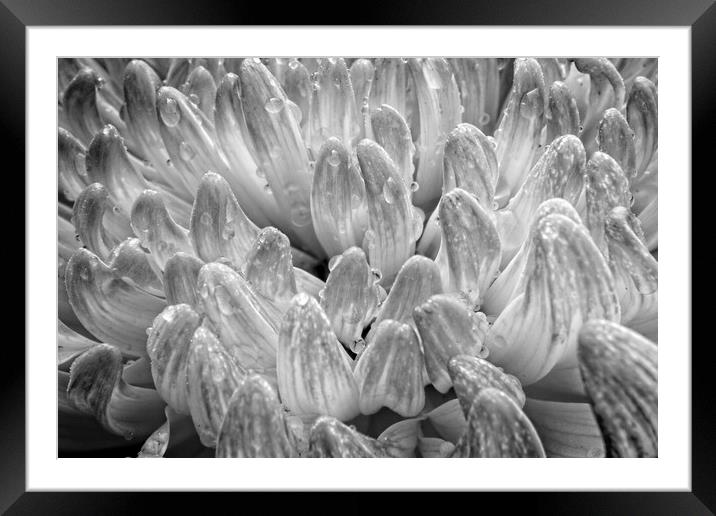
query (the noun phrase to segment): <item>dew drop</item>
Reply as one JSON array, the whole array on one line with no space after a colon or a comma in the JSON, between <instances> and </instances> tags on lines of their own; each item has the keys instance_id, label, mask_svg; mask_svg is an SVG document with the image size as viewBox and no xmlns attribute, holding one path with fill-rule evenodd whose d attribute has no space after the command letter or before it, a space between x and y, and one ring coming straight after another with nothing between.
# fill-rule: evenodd
<instances>
[{"instance_id":1,"label":"dew drop","mask_svg":"<svg viewBox=\"0 0 716 516\"><path fill-rule=\"evenodd\" d=\"M425 217L424 211L416 207L412 207L412 222L413 238L417 241L422 234Z\"/></svg>"},{"instance_id":2,"label":"dew drop","mask_svg":"<svg viewBox=\"0 0 716 516\"><path fill-rule=\"evenodd\" d=\"M172 166L172 162L171 159L167 159L166 161L166 165L170 167Z\"/></svg>"},{"instance_id":3,"label":"dew drop","mask_svg":"<svg viewBox=\"0 0 716 516\"><path fill-rule=\"evenodd\" d=\"M365 349L366 347L366 343L364 339L363 338L359 338L352 343L352 351L357 354L361 354Z\"/></svg>"},{"instance_id":4,"label":"dew drop","mask_svg":"<svg viewBox=\"0 0 716 516\"><path fill-rule=\"evenodd\" d=\"M179 122L181 118L180 110L176 100L172 98L166 98L164 102L160 103L160 115L162 120L164 124L170 127L175 127Z\"/></svg>"},{"instance_id":5,"label":"dew drop","mask_svg":"<svg viewBox=\"0 0 716 516\"><path fill-rule=\"evenodd\" d=\"M391 204L395 203L395 191L396 187L395 182L392 178L388 178L383 186L383 196L386 203Z\"/></svg>"},{"instance_id":6,"label":"dew drop","mask_svg":"<svg viewBox=\"0 0 716 516\"><path fill-rule=\"evenodd\" d=\"M411 192L415 192L419 190L419 183L418 183L415 181L414 181L410 184L410 188Z\"/></svg>"},{"instance_id":7,"label":"dew drop","mask_svg":"<svg viewBox=\"0 0 716 516\"><path fill-rule=\"evenodd\" d=\"M198 105L200 100L197 94L192 93L188 95L189 100L195 105Z\"/></svg>"},{"instance_id":8,"label":"dew drop","mask_svg":"<svg viewBox=\"0 0 716 516\"><path fill-rule=\"evenodd\" d=\"M332 271L339 262L342 255L333 255L335 256L331 257L328 263L328 267L329 271Z\"/></svg>"},{"instance_id":9,"label":"dew drop","mask_svg":"<svg viewBox=\"0 0 716 516\"><path fill-rule=\"evenodd\" d=\"M261 167L257 167L256 171L255 172L256 176L260 178L265 178L265 172Z\"/></svg>"},{"instance_id":10,"label":"dew drop","mask_svg":"<svg viewBox=\"0 0 716 516\"><path fill-rule=\"evenodd\" d=\"M371 268L371 272L378 282L379 281L382 279L382 273L379 269L375 268Z\"/></svg>"},{"instance_id":11,"label":"dew drop","mask_svg":"<svg viewBox=\"0 0 716 516\"><path fill-rule=\"evenodd\" d=\"M299 61L295 59L291 59L288 64L289 69L294 70L298 69L299 67Z\"/></svg>"},{"instance_id":12,"label":"dew drop","mask_svg":"<svg viewBox=\"0 0 716 516\"><path fill-rule=\"evenodd\" d=\"M485 113L481 114L478 121L480 125L484 126L485 125L489 123L491 119L491 117L488 113Z\"/></svg>"},{"instance_id":13,"label":"dew drop","mask_svg":"<svg viewBox=\"0 0 716 516\"><path fill-rule=\"evenodd\" d=\"M152 327L147 327L145 331L146 335L149 336L151 335Z\"/></svg>"},{"instance_id":14,"label":"dew drop","mask_svg":"<svg viewBox=\"0 0 716 516\"><path fill-rule=\"evenodd\" d=\"M273 192L269 184L265 184L263 188L263 190L266 194L271 195L273 194Z\"/></svg>"},{"instance_id":15,"label":"dew drop","mask_svg":"<svg viewBox=\"0 0 716 516\"><path fill-rule=\"evenodd\" d=\"M497 211L499 208L499 203L497 201L493 201L491 205L491 207L493 211Z\"/></svg>"},{"instance_id":16,"label":"dew drop","mask_svg":"<svg viewBox=\"0 0 716 516\"><path fill-rule=\"evenodd\" d=\"M232 224L228 223L223 226L221 235L224 240L229 240L234 238L235 234L235 230Z\"/></svg>"},{"instance_id":17,"label":"dew drop","mask_svg":"<svg viewBox=\"0 0 716 516\"><path fill-rule=\"evenodd\" d=\"M232 303L231 297L225 287L221 286L217 286L215 289L214 294L218 307L221 313L228 316L234 314L234 307Z\"/></svg>"},{"instance_id":18,"label":"dew drop","mask_svg":"<svg viewBox=\"0 0 716 516\"><path fill-rule=\"evenodd\" d=\"M200 222L205 225L211 225L213 221L213 219L210 213L206 212L204 212L200 217Z\"/></svg>"},{"instance_id":19,"label":"dew drop","mask_svg":"<svg viewBox=\"0 0 716 516\"><path fill-rule=\"evenodd\" d=\"M126 104L122 104L119 111L119 116L122 121L126 123L127 121L127 111Z\"/></svg>"},{"instance_id":20,"label":"dew drop","mask_svg":"<svg viewBox=\"0 0 716 516\"><path fill-rule=\"evenodd\" d=\"M79 275L82 280L87 281L89 277L89 274L88 269L83 267L83 268L80 269L79 274Z\"/></svg>"},{"instance_id":21,"label":"dew drop","mask_svg":"<svg viewBox=\"0 0 716 516\"><path fill-rule=\"evenodd\" d=\"M359 194L355 193L351 195L351 206L354 208L358 207L361 204L362 198Z\"/></svg>"},{"instance_id":22,"label":"dew drop","mask_svg":"<svg viewBox=\"0 0 716 516\"><path fill-rule=\"evenodd\" d=\"M477 356L480 358L485 359L487 359L489 355L489 348L485 345L483 345Z\"/></svg>"},{"instance_id":23,"label":"dew drop","mask_svg":"<svg viewBox=\"0 0 716 516\"><path fill-rule=\"evenodd\" d=\"M179 149L179 153L182 160L186 161L190 161L196 156L196 152L194 150L191 145L184 141L180 143Z\"/></svg>"},{"instance_id":24,"label":"dew drop","mask_svg":"<svg viewBox=\"0 0 716 516\"><path fill-rule=\"evenodd\" d=\"M284 107L284 101L277 97L272 97L267 100L264 106L265 110L270 113L275 114L279 113Z\"/></svg>"},{"instance_id":25,"label":"dew drop","mask_svg":"<svg viewBox=\"0 0 716 516\"><path fill-rule=\"evenodd\" d=\"M331 150L331 152L327 160L328 162L331 166L335 167L339 166L341 162L339 154L336 150Z\"/></svg>"},{"instance_id":26,"label":"dew drop","mask_svg":"<svg viewBox=\"0 0 716 516\"><path fill-rule=\"evenodd\" d=\"M309 224L310 220L310 213L307 207L303 204L298 204L291 208L291 221L295 226L299 227L303 227Z\"/></svg>"}]
</instances>

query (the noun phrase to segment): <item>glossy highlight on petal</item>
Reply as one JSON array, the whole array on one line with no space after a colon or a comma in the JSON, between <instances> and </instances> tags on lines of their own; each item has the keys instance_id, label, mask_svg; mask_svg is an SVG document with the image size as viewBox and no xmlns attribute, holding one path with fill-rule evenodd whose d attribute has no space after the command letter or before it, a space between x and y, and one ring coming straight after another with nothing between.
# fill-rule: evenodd
<instances>
[{"instance_id":1,"label":"glossy highlight on petal","mask_svg":"<svg viewBox=\"0 0 716 516\"><path fill-rule=\"evenodd\" d=\"M291 299L297 292L296 279L291 257L290 243L287 237L275 228L267 227L260 232L246 258L245 275L247 280L254 288L256 292L282 306L287 306Z\"/></svg>"}]
</instances>

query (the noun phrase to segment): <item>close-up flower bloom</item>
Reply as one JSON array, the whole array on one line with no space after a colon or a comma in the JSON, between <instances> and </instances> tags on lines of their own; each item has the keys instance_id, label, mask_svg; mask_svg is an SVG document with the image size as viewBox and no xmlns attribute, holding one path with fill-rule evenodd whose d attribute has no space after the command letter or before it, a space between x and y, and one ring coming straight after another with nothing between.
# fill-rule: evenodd
<instances>
[{"instance_id":1,"label":"close-up flower bloom","mask_svg":"<svg viewBox=\"0 0 716 516\"><path fill-rule=\"evenodd\" d=\"M65 58L58 61L58 398L60 455L168 457L657 457L658 60L635 58L429 58Z\"/></svg>"}]
</instances>

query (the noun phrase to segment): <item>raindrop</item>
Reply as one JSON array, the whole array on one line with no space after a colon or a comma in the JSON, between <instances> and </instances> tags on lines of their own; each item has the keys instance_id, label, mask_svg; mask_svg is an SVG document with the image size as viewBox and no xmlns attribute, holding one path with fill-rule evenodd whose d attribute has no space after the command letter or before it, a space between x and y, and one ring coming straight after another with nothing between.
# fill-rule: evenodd
<instances>
[{"instance_id":1,"label":"raindrop","mask_svg":"<svg viewBox=\"0 0 716 516\"><path fill-rule=\"evenodd\" d=\"M165 101L160 104L160 112L161 118L165 125L171 127L175 127L179 122L181 118L180 108L179 107L176 100L172 98L166 98Z\"/></svg>"},{"instance_id":2,"label":"raindrop","mask_svg":"<svg viewBox=\"0 0 716 516\"><path fill-rule=\"evenodd\" d=\"M80 240L80 236L79 234L75 234L75 240L79 242Z\"/></svg>"},{"instance_id":3,"label":"raindrop","mask_svg":"<svg viewBox=\"0 0 716 516\"><path fill-rule=\"evenodd\" d=\"M371 272L378 282L379 281L382 279L382 273L379 269L375 268L371 268Z\"/></svg>"},{"instance_id":4,"label":"raindrop","mask_svg":"<svg viewBox=\"0 0 716 516\"><path fill-rule=\"evenodd\" d=\"M232 303L231 297L225 287L221 286L217 286L215 289L214 294L218 307L221 313L225 315L232 315L234 312L234 307Z\"/></svg>"},{"instance_id":5,"label":"raindrop","mask_svg":"<svg viewBox=\"0 0 716 516\"><path fill-rule=\"evenodd\" d=\"M354 208L358 207L361 203L362 199L360 195L358 193L354 193L351 197L351 206Z\"/></svg>"},{"instance_id":6,"label":"raindrop","mask_svg":"<svg viewBox=\"0 0 716 516\"><path fill-rule=\"evenodd\" d=\"M126 104L122 104L119 111L119 116L122 121L126 123L127 121L127 111Z\"/></svg>"},{"instance_id":7,"label":"raindrop","mask_svg":"<svg viewBox=\"0 0 716 516\"><path fill-rule=\"evenodd\" d=\"M499 208L499 203L497 201L493 201L491 205L491 207L493 211L497 211Z\"/></svg>"},{"instance_id":8,"label":"raindrop","mask_svg":"<svg viewBox=\"0 0 716 516\"><path fill-rule=\"evenodd\" d=\"M396 187L395 182L392 178L388 178L383 186L383 196L386 203L391 204L395 203L396 197L396 191L395 193Z\"/></svg>"},{"instance_id":9,"label":"raindrop","mask_svg":"<svg viewBox=\"0 0 716 516\"><path fill-rule=\"evenodd\" d=\"M353 342L352 349L354 353L359 354L363 352L365 350L366 344L365 340L363 338L359 338Z\"/></svg>"},{"instance_id":10,"label":"raindrop","mask_svg":"<svg viewBox=\"0 0 716 516\"><path fill-rule=\"evenodd\" d=\"M273 193L273 192L269 184L265 184L263 188L264 192L269 195L272 195Z\"/></svg>"},{"instance_id":11,"label":"raindrop","mask_svg":"<svg viewBox=\"0 0 716 516\"><path fill-rule=\"evenodd\" d=\"M489 355L489 349L484 343L481 349L478 353L478 358L487 359Z\"/></svg>"},{"instance_id":12,"label":"raindrop","mask_svg":"<svg viewBox=\"0 0 716 516\"><path fill-rule=\"evenodd\" d=\"M478 121L480 125L484 126L485 125L489 123L491 119L491 117L488 113L485 113L481 114Z\"/></svg>"},{"instance_id":13,"label":"raindrop","mask_svg":"<svg viewBox=\"0 0 716 516\"><path fill-rule=\"evenodd\" d=\"M303 227L309 224L311 218L310 213L308 209L305 205L301 203L294 206L291 210L291 221L295 226L299 227Z\"/></svg>"},{"instance_id":14,"label":"raindrop","mask_svg":"<svg viewBox=\"0 0 716 516\"><path fill-rule=\"evenodd\" d=\"M256 171L255 173L257 177L261 178L265 178L265 174L264 170L260 167L257 167Z\"/></svg>"},{"instance_id":15,"label":"raindrop","mask_svg":"<svg viewBox=\"0 0 716 516\"><path fill-rule=\"evenodd\" d=\"M192 147L186 142L181 142L179 149L179 153L182 160L187 161L191 161L196 155L196 153Z\"/></svg>"},{"instance_id":16,"label":"raindrop","mask_svg":"<svg viewBox=\"0 0 716 516\"><path fill-rule=\"evenodd\" d=\"M418 183L414 181L410 184L410 188L411 192L415 192L418 191L419 187L419 183Z\"/></svg>"},{"instance_id":17,"label":"raindrop","mask_svg":"<svg viewBox=\"0 0 716 516\"><path fill-rule=\"evenodd\" d=\"M338 152L334 149L335 150L331 150L331 152L327 160L330 165L334 167L335 167L339 166L341 162L340 157Z\"/></svg>"},{"instance_id":18,"label":"raindrop","mask_svg":"<svg viewBox=\"0 0 716 516\"><path fill-rule=\"evenodd\" d=\"M212 216L208 212L204 212L200 217L200 222L205 225L211 225L211 224L213 220Z\"/></svg>"},{"instance_id":19,"label":"raindrop","mask_svg":"<svg viewBox=\"0 0 716 516\"><path fill-rule=\"evenodd\" d=\"M89 274L88 269L83 267L83 268L80 269L79 274L79 275L82 280L87 281L89 277Z\"/></svg>"},{"instance_id":20,"label":"raindrop","mask_svg":"<svg viewBox=\"0 0 716 516\"><path fill-rule=\"evenodd\" d=\"M270 113L275 114L280 112L284 107L284 102L282 99L275 97L271 97L265 104L265 110Z\"/></svg>"},{"instance_id":21,"label":"raindrop","mask_svg":"<svg viewBox=\"0 0 716 516\"><path fill-rule=\"evenodd\" d=\"M172 163L171 159L167 159L166 161L166 165L168 166L172 166Z\"/></svg>"},{"instance_id":22,"label":"raindrop","mask_svg":"<svg viewBox=\"0 0 716 516\"><path fill-rule=\"evenodd\" d=\"M189 100L190 100L193 104L198 106L200 100L197 94L192 93L188 95Z\"/></svg>"},{"instance_id":23,"label":"raindrop","mask_svg":"<svg viewBox=\"0 0 716 516\"><path fill-rule=\"evenodd\" d=\"M412 213L412 222L413 238L417 241L422 234L423 230L423 226L425 218L424 212L419 208L413 206Z\"/></svg>"},{"instance_id":24,"label":"raindrop","mask_svg":"<svg viewBox=\"0 0 716 516\"><path fill-rule=\"evenodd\" d=\"M293 59L289 61L288 66L291 70L295 70L298 69L299 65L299 64L298 60L294 59Z\"/></svg>"},{"instance_id":25,"label":"raindrop","mask_svg":"<svg viewBox=\"0 0 716 516\"><path fill-rule=\"evenodd\" d=\"M151 335L152 327L147 327L145 331L146 335L149 336Z\"/></svg>"},{"instance_id":26,"label":"raindrop","mask_svg":"<svg viewBox=\"0 0 716 516\"><path fill-rule=\"evenodd\" d=\"M221 235L224 240L229 240L235 237L235 231L232 225L228 223L223 226Z\"/></svg>"}]
</instances>

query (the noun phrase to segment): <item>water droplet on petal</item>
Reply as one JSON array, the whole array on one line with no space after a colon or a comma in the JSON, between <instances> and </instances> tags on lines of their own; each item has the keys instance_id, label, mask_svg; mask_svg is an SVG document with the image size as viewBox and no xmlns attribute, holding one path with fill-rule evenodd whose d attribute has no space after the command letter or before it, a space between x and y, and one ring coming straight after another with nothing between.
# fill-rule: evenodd
<instances>
[{"instance_id":1,"label":"water droplet on petal","mask_svg":"<svg viewBox=\"0 0 716 516\"><path fill-rule=\"evenodd\" d=\"M186 142L182 142L179 147L179 153L181 158L185 161L190 161L196 156L196 152L194 150L191 145Z\"/></svg>"},{"instance_id":2,"label":"water droplet on petal","mask_svg":"<svg viewBox=\"0 0 716 516\"><path fill-rule=\"evenodd\" d=\"M383 196L386 203L391 204L395 203L395 196L396 198L395 191L396 187L395 182L392 178L388 178L385 182L383 186Z\"/></svg>"},{"instance_id":3,"label":"water droplet on petal","mask_svg":"<svg viewBox=\"0 0 716 516\"><path fill-rule=\"evenodd\" d=\"M491 117L488 113L485 113L481 114L478 121L480 125L484 125L483 126L489 123L491 119Z\"/></svg>"},{"instance_id":4,"label":"water droplet on petal","mask_svg":"<svg viewBox=\"0 0 716 516\"><path fill-rule=\"evenodd\" d=\"M339 261L341 257L341 255L336 255L332 257L331 257L328 263L328 267L329 271L332 271L335 267Z\"/></svg>"},{"instance_id":5,"label":"water droplet on petal","mask_svg":"<svg viewBox=\"0 0 716 516\"><path fill-rule=\"evenodd\" d=\"M223 226L221 235L224 240L229 240L235 237L235 230L232 224L228 223Z\"/></svg>"},{"instance_id":6,"label":"water droplet on petal","mask_svg":"<svg viewBox=\"0 0 716 516\"><path fill-rule=\"evenodd\" d=\"M188 98L193 104L198 105L199 103L199 98L197 94L191 93L193 94L189 94Z\"/></svg>"},{"instance_id":7,"label":"water droplet on petal","mask_svg":"<svg viewBox=\"0 0 716 516\"><path fill-rule=\"evenodd\" d=\"M419 187L419 183L418 183L414 181L410 184L410 188L411 192L415 192L418 191Z\"/></svg>"},{"instance_id":8,"label":"water droplet on petal","mask_svg":"<svg viewBox=\"0 0 716 516\"><path fill-rule=\"evenodd\" d=\"M269 184L265 184L263 188L264 192L269 195L272 195L273 193L273 192Z\"/></svg>"},{"instance_id":9,"label":"water droplet on petal","mask_svg":"<svg viewBox=\"0 0 716 516\"><path fill-rule=\"evenodd\" d=\"M266 175L264 171L261 167L257 167L256 171L255 173L257 177L261 178L265 178L265 174Z\"/></svg>"},{"instance_id":10,"label":"water droplet on petal","mask_svg":"<svg viewBox=\"0 0 716 516\"><path fill-rule=\"evenodd\" d=\"M332 150L327 160L328 162L331 166L335 167L339 166L341 162L340 157L337 151L336 150Z\"/></svg>"},{"instance_id":11,"label":"water droplet on petal","mask_svg":"<svg viewBox=\"0 0 716 516\"><path fill-rule=\"evenodd\" d=\"M222 286L216 286L214 293L218 307L222 314L227 315L232 315L234 312L234 307L230 296L227 290Z\"/></svg>"},{"instance_id":12,"label":"water droplet on petal","mask_svg":"<svg viewBox=\"0 0 716 516\"><path fill-rule=\"evenodd\" d=\"M75 166L79 175L83 177L87 177L86 156L84 152L78 152L75 156Z\"/></svg>"},{"instance_id":13,"label":"water droplet on petal","mask_svg":"<svg viewBox=\"0 0 716 516\"><path fill-rule=\"evenodd\" d=\"M379 281L382 279L382 273L379 269L375 268L371 268L371 272L378 282Z\"/></svg>"},{"instance_id":14,"label":"water droplet on petal","mask_svg":"<svg viewBox=\"0 0 716 516\"><path fill-rule=\"evenodd\" d=\"M293 59L289 61L288 66L291 70L295 70L299 67L299 63L298 60L294 59Z\"/></svg>"},{"instance_id":15,"label":"water droplet on petal","mask_svg":"<svg viewBox=\"0 0 716 516\"><path fill-rule=\"evenodd\" d=\"M204 212L200 217L200 222L205 225L211 225L213 219L210 213L206 212Z\"/></svg>"},{"instance_id":16,"label":"water droplet on petal","mask_svg":"<svg viewBox=\"0 0 716 516\"><path fill-rule=\"evenodd\" d=\"M271 97L266 103L264 107L267 112L274 114L279 113L284 107L284 101L277 97Z\"/></svg>"},{"instance_id":17,"label":"water droplet on petal","mask_svg":"<svg viewBox=\"0 0 716 516\"><path fill-rule=\"evenodd\" d=\"M311 218L310 213L307 206L303 204L296 204L291 210L291 221L295 226L299 227L303 227L309 224Z\"/></svg>"},{"instance_id":18,"label":"water droplet on petal","mask_svg":"<svg viewBox=\"0 0 716 516\"><path fill-rule=\"evenodd\" d=\"M160 103L160 115L162 120L164 124L170 127L175 127L179 122L181 118L180 108L179 107L176 100L172 98L166 98L164 102Z\"/></svg>"}]
</instances>

